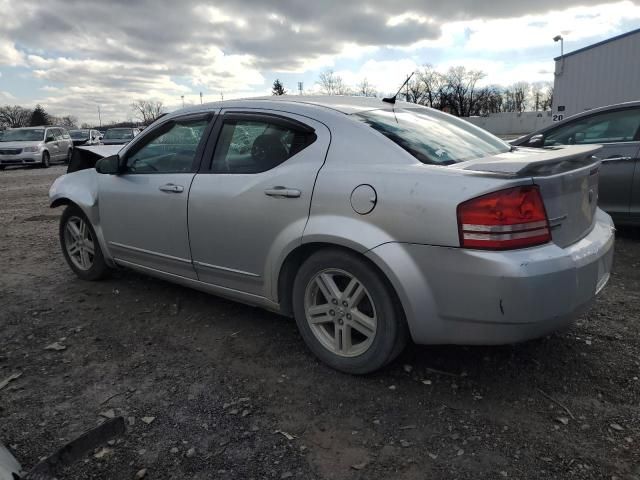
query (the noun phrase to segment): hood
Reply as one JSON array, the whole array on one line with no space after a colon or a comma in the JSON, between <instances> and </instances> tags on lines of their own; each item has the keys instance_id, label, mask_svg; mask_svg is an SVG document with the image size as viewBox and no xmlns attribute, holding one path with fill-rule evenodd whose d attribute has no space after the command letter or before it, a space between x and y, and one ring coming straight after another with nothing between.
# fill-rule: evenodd
<instances>
[{"instance_id":1,"label":"hood","mask_svg":"<svg viewBox=\"0 0 640 480\"><path fill-rule=\"evenodd\" d=\"M40 141L20 141L4 142L0 142L0 149L23 148L29 146L37 146L43 143L41 139Z\"/></svg>"},{"instance_id":2,"label":"hood","mask_svg":"<svg viewBox=\"0 0 640 480\"><path fill-rule=\"evenodd\" d=\"M96 162L102 158L117 154L123 147L123 145L94 145L90 146L79 146L73 149L72 157L67 170L67 173L71 173L77 171L95 167Z\"/></svg>"}]
</instances>

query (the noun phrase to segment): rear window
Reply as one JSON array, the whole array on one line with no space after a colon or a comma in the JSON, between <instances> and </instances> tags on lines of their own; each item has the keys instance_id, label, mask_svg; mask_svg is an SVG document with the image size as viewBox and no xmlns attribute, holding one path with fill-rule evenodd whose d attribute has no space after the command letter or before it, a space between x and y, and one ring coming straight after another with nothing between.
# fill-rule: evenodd
<instances>
[{"instance_id":1,"label":"rear window","mask_svg":"<svg viewBox=\"0 0 640 480\"><path fill-rule=\"evenodd\" d=\"M406 108L406 109L367 111L354 116L384 135L423 163L434 165L449 165L478 158L495 155L509 151L510 146L498 138L466 121L457 118L434 110Z\"/></svg>"}]
</instances>

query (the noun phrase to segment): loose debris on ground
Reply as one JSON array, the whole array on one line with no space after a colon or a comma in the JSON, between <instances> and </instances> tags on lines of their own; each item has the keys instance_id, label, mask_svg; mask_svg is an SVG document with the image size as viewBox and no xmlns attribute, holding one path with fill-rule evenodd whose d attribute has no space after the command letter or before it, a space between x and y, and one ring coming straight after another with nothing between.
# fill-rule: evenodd
<instances>
[{"instance_id":1,"label":"loose debris on ground","mask_svg":"<svg viewBox=\"0 0 640 480\"><path fill-rule=\"evenodd\" d=\"M24 465L34 465L41 456L98 423L120 415L126 419L127 433L72 465L61 479L153 478L228 479L451 479L640 479L640 267L640 232L619 230L614 271L609 285L590 310L570 329L533 342L503 347L410 347L396 363L369 377L339 375L318 362L305 348L291 320L130 272L118 272L106 282L89 283L78 280L64 263L57 240L59 210L48 210L46 196L49 185L64 169L57 167L45 170L8 170L0 173L0 439Z\"/></svg>"}]
</instances>

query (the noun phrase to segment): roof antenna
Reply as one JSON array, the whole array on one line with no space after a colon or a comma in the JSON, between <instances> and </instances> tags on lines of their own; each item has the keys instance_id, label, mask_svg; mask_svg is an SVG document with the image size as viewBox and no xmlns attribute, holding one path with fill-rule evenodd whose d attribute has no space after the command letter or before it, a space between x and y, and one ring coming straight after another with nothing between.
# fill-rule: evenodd
<instances>
[{"instance_id":1,"label":"roof antenna","mask_svg":"<svg viewBox=\"0 0 640 480\"><path fill-rule=\"evenodd\" d=\"M397 96L398 96L401 91L408 83L412 77L415 73L415 71L410 74L394 96L390 97L386 97L381 100L386 103L395 104Z\"/></svg>"}]
</instances>

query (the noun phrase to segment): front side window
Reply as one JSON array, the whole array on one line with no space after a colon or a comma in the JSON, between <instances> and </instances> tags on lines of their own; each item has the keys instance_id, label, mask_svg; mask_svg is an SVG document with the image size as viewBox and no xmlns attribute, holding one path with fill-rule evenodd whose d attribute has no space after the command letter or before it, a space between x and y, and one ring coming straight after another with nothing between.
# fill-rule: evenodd
<instances>
[{"instance_id":1,"label":"front side window","mask_svg":"<svg viewBox=\"0 0 640 480\"><path fill-rule=\"evenodd\" d=\"M286 122L272 121L265 119L227 119L222 126L212 164L212 171L216 173L225 173L248 174L264 172L281 164L311 144L316 138L314 133Z\"/></svg>"},{"instance_id":2,"label":"front side window","mask_svg":"<svg viewBox=\"0 0 640 480\"><path fill-rule=\"evenodd\" d=\"M468 122L443 113L428 109L405 108L405 109L367 111L354 116L382 134L412 155L418 160L426 164L443 166L483 157L496 155L511 150L505 142Z\"/></svg>"},{"instance_id":3,"label":"front side window","mask_svg":"<svg viewBox=\"0 0 640 480\"><path fill-rule=\"evenodd\" d=\"M197 148L208 123L208 119L197 119L199 120L182 121L178 120L168 122L149 133L148 139L144 139L142 145L136 147L134 151L127 157L127 169L129 173L184 173L192 171Z\"/></svg>"},{"instance_id":4,"label":"front side window","mask_svg":"<svg viewBox=\"0 0 640 480\"><path fill-rule=\"evenodd\" d=\"M571 121L554 129L545 135L544 146L563 145L609 143L627 142L635 140L640 128L640 109L628 109L603 113Z\"/></svg>"}]
</instances>

